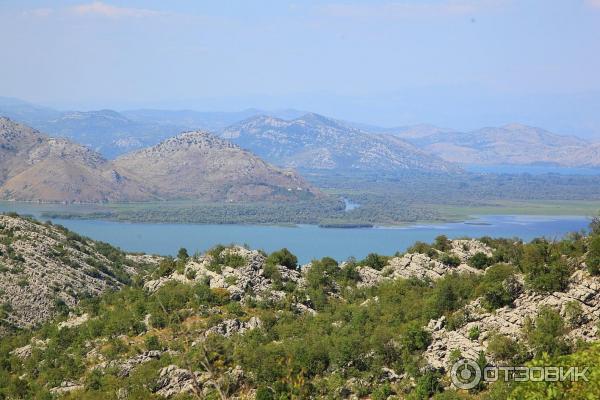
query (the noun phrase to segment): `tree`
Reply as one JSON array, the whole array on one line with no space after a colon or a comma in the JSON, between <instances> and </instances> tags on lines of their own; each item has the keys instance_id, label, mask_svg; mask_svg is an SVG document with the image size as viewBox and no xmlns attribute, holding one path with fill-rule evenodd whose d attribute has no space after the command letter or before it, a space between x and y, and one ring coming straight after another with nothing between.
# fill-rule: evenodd
<instances>
[{"instance_id":1,"label":"tree","mask_svg":"<svg viewBox=\"0 0 600 400\"><path fill-rule=\"evenodd\" d=\"M528 342L535 352L536 356L540 356L544 353L551 355L558 355L567 354L569 350L569 345L564 338L567 331L563 320L558 312L547 306L542 306L539 311L535 321L527 320L524 327L524 332Z\"/></svg>"},{"instance_id":2,"label":"tree","mask_svg":"<svg viewBox=\"0 0 600 400\"><path fill-rule=\"evenodd\" d=\"M475 254L468 260L468 265L474 268L479 269L485 269L492 264L493 260L490 258L485 254L481 252L479 252Z\"/></svg>"},{"instance_id":3,"label":"tree","mask_svg":"<svg viewBox=\"0 0 600 400\"><path fill-rule=\"evenodd\" d=\"M274 266L279 265L287 267L289 269L297 269L298 265L298 261L297 257L293 254L286 248L283 248L280 250L272 253L267 257L266 262L267 265Z\"/></svg>"},{"instance_id":4,"label":"tree","mask_svg":"<svg viewBox=\"0 0 600 400\"><path fill-rule=\"evenodd\" d=\"M363 265L367 266L376 270L381 270L387 265L387 261L388 261L387 257L379 255L375 253L369 253L366 258L359 263Z\"/></svg>"},{"instance_id":5,"label":"tree","mask_svg":"<svg viewBox=\"0 0 600 400\"><path fill-rule=\"evenodd\" d=\"M600 275L600 234L596 234L589 237L588 251L586 257L586 264L591 275ZM600 230L600 226L598 229Z\"/></svg>"},{"instance_id":6,"label":"tree","mask_svg":"<svg viewBox=\"0 0 600 400\"><path fill-rule=\"evenodd\" d=\"M440 235L435 238L435 241L433 247L440 251L445 252L451 249L451 242L446 235Z\"/></svg>"}]
</instances>

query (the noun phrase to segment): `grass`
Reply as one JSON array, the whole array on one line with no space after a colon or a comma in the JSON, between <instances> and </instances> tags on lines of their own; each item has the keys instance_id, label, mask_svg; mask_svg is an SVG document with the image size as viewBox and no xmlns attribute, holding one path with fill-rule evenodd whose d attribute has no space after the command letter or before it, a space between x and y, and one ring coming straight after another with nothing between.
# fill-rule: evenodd
<instances>
[{"instance_id":1,"label":"grass","mask_svg":"<svg viewBox=\"0 0 600 400\"><path fill-rule=\"evenodd\" d=\"M573 200L561 201L547 200L515 201L503 200L490 203L489 205L465 206L435 205L428 205L441 213L443 217L452 220L463 220L474 215L538 215L561 216L592 216L597 215L600 210L600 201L589 201Z\"/></svg>"}]
</instances>

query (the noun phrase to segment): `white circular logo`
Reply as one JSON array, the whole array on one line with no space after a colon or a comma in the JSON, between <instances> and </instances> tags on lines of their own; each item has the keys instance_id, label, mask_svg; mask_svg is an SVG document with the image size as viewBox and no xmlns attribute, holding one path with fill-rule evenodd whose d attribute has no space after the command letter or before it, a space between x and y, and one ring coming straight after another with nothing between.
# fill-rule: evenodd
<instances>
[{"instance_id":1,"label":"white circular logo","mask_svg":"<svg viewBox=\"0 0 600 400\"><path fill-rule=\"evenodd\" d=\"M475 361L463 359L453 364L451 371L451 379L454 386L460 389L468 390L476 387L481 382L482 374L480 367Z\"/></svg>"}]
</instances>

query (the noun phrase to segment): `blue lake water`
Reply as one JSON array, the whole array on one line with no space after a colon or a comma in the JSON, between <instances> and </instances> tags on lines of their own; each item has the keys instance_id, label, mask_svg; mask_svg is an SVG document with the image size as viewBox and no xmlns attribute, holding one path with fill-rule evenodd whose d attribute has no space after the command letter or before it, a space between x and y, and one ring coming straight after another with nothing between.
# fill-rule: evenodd
<instances>
[{"instance_id":1,"label":"blue lake water","mask_svg":"<svg viewBox=\"0 0 600 400\"><path fill-rule=\"evenodd\" d=\"M298 256L300 262L305 263L314 258L329 256L340 261L352 256L362 258L371 252L389 255L406 249L417 241L431 242L437 236L443 234L451 238L488 236L497 237L518 237L528 241L536 237L561 238L567 233L587 228L590 218L575 216L571 217L517 216L485 216L461 223L428 224L389 228L358 228L354 229L324 228L313 226L284 227L280 226L176 224L127 223L93 220L70 220L54 219L54 223L61 224L76 232L98 240L106 241L127 251L174 255L180 247L186 247L190 253L205 250L217 244L246 244L255 249L263 249L268 252L286 247ZM35 215L36 206L27 210L16 210L24 213L28 211Z\"/></svg>"}]
</instances>

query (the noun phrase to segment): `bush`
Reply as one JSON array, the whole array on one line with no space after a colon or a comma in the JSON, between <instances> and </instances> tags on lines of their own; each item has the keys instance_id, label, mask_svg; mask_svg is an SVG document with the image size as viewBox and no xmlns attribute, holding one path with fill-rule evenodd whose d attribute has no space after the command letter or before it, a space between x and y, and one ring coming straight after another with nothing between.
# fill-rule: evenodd
<instances>
[{"instance_id":1,"label":"bush","mask_svg":"<svg viewBox=\"0 0 600 400\"><path fill-rule=\"evenodd\" d=\"M282 249L274 252L269 255L266 260L266 264L270 266L280 265L288 268L294 270L298 268L298 261L296 256L290 252L286 247Z\"/></svg>"},{"instance_id":2,"label":"bush","mask_svg":"<svg viewBox=\"0 0 600 400\"><path fill-rule=\"evenodd\" d=\"M524 332L528 342L537 356L541 356L544 352L550 355L558 355L567 354L570 348L564 337L567 331L562 318L558 312L546 306L542 306L539 311L535 321L527 320L524 327Z\"/></svg>"},{"instance_id":3,"label":"bush","mask_svg":"<svg viewBox=\"0 0 600 400\"><path fill-rule=\"evenodd\" d=\"M411 352L424 350L428 347L431 342L431 334L421 326L415 323L411 323L407 328L406 332L403 336L401 342L406 349Z\"/></svg>"},{"instance_id":4,"label":"bush","mask_svg":"<svg viewBox=\"0 0 600 400\"><path fill-rule=\"evenodd\" d=\"M151 335L146 337L144 341L145 345L148 350L161 350L162 346L157 336Z\"/></svg>"},{"instance_id":5,"label":"bush","mask_svg":"<svg viewBox=\"0 0 600 400\"><path fill-rule=\"evenodd\" d=\"M451 245L451 241L444 235L440 235L435 238L435 241L433 247L442 252L445 252L451 250L452 246Z\"/></svg>"},{"instance_id":6,"label":"bush","mask_svg":"<svg viewBox=\"0 0 600 400\"><path fill-rule=\"evenodd\" d=\"M461 261L459 257L455 255L445 254L443 254L439 259L442 263L451 267L456 267L460 265Z\"/></svg>"},{"instance_id":7,"label":"bush","mask_svg":"<svg viewBox=\"0 0 600 400\"><path fill-rule=\"evenodd\" d=\"M590 274L595 276L600 275L600 234L595 235L591 235L589 239L588 250L586 257L586 263L588 270Z\"/></svg>"},{"instance_id":8,"label":"bush","mask_svg":"<svg viewBox=\"0 0 600 400\"><path fill-rule=\"evenodd\" d=\"M538 292L546 292L563 291L567 288L570 275L570 268L551 244L543 240L537 240L525 246L521 265L526 275L526 280L532 289Z\"/></svg>"},{"instance_id":9,"label":"bush","mask_svg":"<svg viewBox=\"0 0 600 400\"><path fill-rule=\"evenodd\" d=\"M514 364L519 363L524 361L526 357L526 349L515 340L509 337L495 333L490 339L488 343L488 351L493 355L495 359L505 362L508 362Z\"/></svg>"},{"instance_id":10,"label":"bush","mask_svg":"<svg viewBox=\"0 0 600 400\"><path fill-rule=\"evenodd\" d=\"M485 254L481 252L479 252L475 254L468 260L468 265L474 268L479 269L485 269L491 265L493 264L493 260Z\"/></svg>"},{"instance_id":11,"label":"bush","mask_svg":"<svg viewBox=\"0 0 600 400\"><path fill-rule=\"evenodd\" d=\"M387 264L389 258L375 253L369 253L366 258L362 260L359 264L362 265L367 266L374 269L379 271L383 269Z\"/></svg>"},{"instance_id":12,"label":"bush","mask_svg":"<svg viewBox=\"0 0 600 400\"><path fill-rule=\"evenodd\" d=\"M480 330L479 326L474 326L469 330L468 335L469 339L473 341L476 340L478 340L480 335Z\"/></svg>"},{"instance_id":13,"label":"bush","mask_svg":"<svg viewBox=\"0 0 600 400\"><path fill-rule=\"evenodd\" d=\"M498 264L487 269L482 281L477 290L478 294L483 296L483 306L489 310L494 310L502 307L511 305L518 294L510 289L518 284L512 282L516 280L514 267L504 264Z\"/></svg>"}]
</instances>

